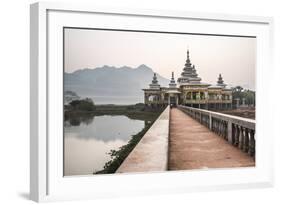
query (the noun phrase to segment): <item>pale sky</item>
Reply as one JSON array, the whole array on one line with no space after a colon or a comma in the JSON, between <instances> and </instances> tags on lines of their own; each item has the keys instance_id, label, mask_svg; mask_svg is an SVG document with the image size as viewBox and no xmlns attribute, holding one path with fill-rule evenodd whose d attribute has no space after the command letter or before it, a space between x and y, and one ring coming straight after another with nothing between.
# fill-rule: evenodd
<instances>
[{"instance_id":1,"label":"pale sky","mask_svg":"<svg viewBox=\"0 0 281 205\"><path fill-rule=\"evenodd\" d=\"M118 31L107 31L84 29L67 29L65 31L65 72L72 72L79 69L101 67L105 65L113 66L117 67L128 66L135 68L142 64L145 64L164 77L170 79L172 70L175 72L175 78L177 79L182 71L185 63L187 48L190 52L191 63L195 65L197 71L203 82L215 84L219 73L221 73L226 84L234 86L238 85L255 90L256 42L256 38L238 37L229 37L201 35L175 34L153 33Z\"/></svg>"}]
</instances>

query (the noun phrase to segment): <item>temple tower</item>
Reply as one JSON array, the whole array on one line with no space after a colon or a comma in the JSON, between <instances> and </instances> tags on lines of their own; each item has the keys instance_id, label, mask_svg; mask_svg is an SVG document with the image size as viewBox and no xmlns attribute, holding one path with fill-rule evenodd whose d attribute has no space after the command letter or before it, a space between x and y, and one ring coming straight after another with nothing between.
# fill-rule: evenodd
<instances>
[{"instance_id":1,"label":"temple tower","mask_svg":"<svg viewBox=\"0 0 281 205\"><path fill-rule=\"evenodd\" d=\"M189 50L187 50L187 57L186 61L185 66L183 69L183 71L180 78L178 78L178 83L182 84L185 83L200 83L201 79L198 75L194 65L192 65L190 59L189 54Z\"/></svg>"},{"instance_id":2,"label":"temple tower","mask_svg":"<svg viewBox=\"0 0 281 205\"><path fill-rule=\"evenodd\" d=\"M217 85L220 86L225 87L226 85L226 83L225 85L221 74L219 74L218 81L217 80Z\"/></svg>"},{"instance_id":3,"label":"temple tower","mask_svg":"<svg viewBox=\"0 0 281 205\"><path fill-rule=\"evenodd\" d=\"M177 86L177 85L174 78L174 72L172 72L172 76L169 84L169 88L176 88Z\"/></svg>"},{"instance_id":4,"label":"temple tower","mask_svg":"<svg viewBox=\"0 0 281 205\"><path fill-rule=\"evenodd\" d=\"M160 89L160 85L158 83L157 77L155 72L152 80L152 83L149 85L150 89Z\"/></svg>"},{"instance_id":5,"label":"temple tower","mask_svg":"<svg viewBox=\"0 0 281 205\"><path fill-rule=\"evenodd\" d=\"M149 85L149 88L145 88L143 89L144 93L144 102L146 106L147 109L157 109L163 107L163 102L161 94L161 87L159 83L158 82L157 78L156 73L154 73L152 81Z\"/></svg>"},{"instance_id":6,"label":"temple tower","mask_svg":"<svg viewBox=\"0 0 281 205\"><path fill-rule=\"evenodd\" d=\"M171 105L173 107L178 105L179 97L180 92L178 90L177 85L174 78L174 72L172 72L172 76L169 84L169 87L166 92L165 95L167 95L168 99L168 105Z\"/></svg>"}]
</instances>

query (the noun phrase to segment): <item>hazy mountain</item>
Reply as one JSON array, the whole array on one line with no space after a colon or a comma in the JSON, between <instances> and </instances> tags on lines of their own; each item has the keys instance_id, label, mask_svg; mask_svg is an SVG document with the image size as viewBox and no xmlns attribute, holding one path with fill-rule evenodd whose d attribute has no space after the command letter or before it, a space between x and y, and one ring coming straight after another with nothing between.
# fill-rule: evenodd
<instances>
[{"instance_id":1,"label":"hazy mountain","mask_svg":"<svg viewBox=\"0 0 281 205\"><path fill-rule=\"evenodd\" d=\"M91 97L98 104L107 104L111 103L116 104L128 104L140 102L143 102L143 93L142 89L147 88L151 82L153 75L154 71L146 65L141 65L136 68L133 68L125 66L118 68L110 66L105 66L92 69L87 68L76 71L72 73L64 73L64 82L65 90L73 91L77 93L80 97ZM168 86L169 80L157 74L158 80L161 86ZM123 103L117 103L112 100L113 97L120 99ZM99 98L103 98L103 102L99 102ZM123 100L127 98L131 98L129 101Z\"/></svg>"}]
</instances>

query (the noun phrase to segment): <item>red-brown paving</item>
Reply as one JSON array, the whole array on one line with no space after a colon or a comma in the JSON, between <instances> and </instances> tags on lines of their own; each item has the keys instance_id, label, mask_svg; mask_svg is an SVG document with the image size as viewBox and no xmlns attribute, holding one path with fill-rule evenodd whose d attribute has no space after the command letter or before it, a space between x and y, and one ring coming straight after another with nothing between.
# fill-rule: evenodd
<instances>
[{"instance_id":1,"label":"red-brown paving","mask_svg":"<svg viewBox=\"0 0 281 205\"><path fill-rule=\"evenodd\" d=\"M202 169L209 168L243 167L255 166L254 159L247 154L230 144L225 140L211 131L207 128L187 115L177 108L172 108L170 115L170 125L169 148L168 169L171 170Z\"/></svg>"}]
</instances>

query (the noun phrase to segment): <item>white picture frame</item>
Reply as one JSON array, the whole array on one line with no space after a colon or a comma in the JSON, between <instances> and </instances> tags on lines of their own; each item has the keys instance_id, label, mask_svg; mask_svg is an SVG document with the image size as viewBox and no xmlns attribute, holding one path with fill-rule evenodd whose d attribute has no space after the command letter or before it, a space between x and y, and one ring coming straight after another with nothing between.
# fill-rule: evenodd
<instances>
[{"instance_id":1,"label":"white picture frame","mask_svg":"<svg viewBox=\"0 0 281 205\"><path fill-rule=\"evenodd\" d=\"M270 95L271 85L270 74L273 69L272 63L273 27L273 18L267 17L247 16L176 11L139 10L116 8L98 8L94 5L59 3L44 3L31 4L30 21L30 67L31 71L30 96L31 107L30 150L30 198L36 202L57 200L88 199L102 197L126 196L142 194L167 193L230 189L273 186L273 132L270 127L272 116L271 109L266 111L262 107L271 107L273 103L265 99ZM256 167L252 168L220 169L206 171L202 170L155 173L147 173L76 177L63 177L61 173L62 153L62 140L54 140L54 135L58 139L63 136L62 127L59 123L62 119L62 107L56 106L62 103L62 30L63 26L83 27L122 28L143 30L186 31L187 25L193 25L191 32L209 34L242 35L253 35L257 37L256 87L257 91L256 106L257 104L256 124L257 136Z\"/></svg>"}]
</instances>

